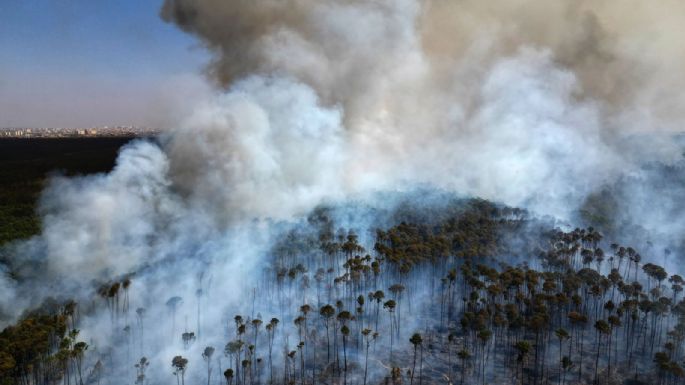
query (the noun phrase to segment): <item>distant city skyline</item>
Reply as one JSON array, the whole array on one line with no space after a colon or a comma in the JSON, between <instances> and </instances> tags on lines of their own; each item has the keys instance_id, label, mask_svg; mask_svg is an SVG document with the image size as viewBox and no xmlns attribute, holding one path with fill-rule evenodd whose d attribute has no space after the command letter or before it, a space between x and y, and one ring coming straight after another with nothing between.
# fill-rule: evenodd
<instances>
[{"instance_id":1,"label":"distant city skyline","mask_svg":"<svg viewBox=\"0 0 685 385\"><path fill-rule=\"evenodd\" d=\"M159 134L161 130L157 128L130 126L99 126L95 127L53 127L31 128L27 127L19 128L0 128L0 139L7 138L48 138L71 137L122 137L151 136Z\"/></svg>"},{"instance_id":2,"label":"distant city skyline","mask_svg":"<svg viewBox=\"0 0 685 385\"><path fill-rule=\"evenodd\" d=\"M166 113L183 100L183 91L203 87L200 72L208 56L194 39L161 20L158 16L162 1L119 0L115 1L90 0L57 1L53 0L8 0L0 3L0 127L89 127L107 125L126 125L156 127L167 125Z\"/></svg>"}]
</instances>

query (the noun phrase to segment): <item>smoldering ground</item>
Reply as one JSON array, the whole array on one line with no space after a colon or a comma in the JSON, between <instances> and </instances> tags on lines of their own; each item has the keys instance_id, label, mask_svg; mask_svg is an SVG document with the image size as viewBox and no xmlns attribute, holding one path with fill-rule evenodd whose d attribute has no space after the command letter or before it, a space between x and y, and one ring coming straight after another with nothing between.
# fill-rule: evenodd
<instances>
[{"instance_id":1,"label":"smoldering ground","mask_svg":"<svg viewBox=\"0 0 685 385\"><path fill-rule=\"evenodd\" d=\"M160 15L196 37L216 55L207 68L208 79L217 87L190 101L193 112L156 142L135 142L123 149L111 174L53 180L42 199L43 232L37 237L10 246L11 262L0 283L5 290L0 305L8 323L49 296L77 299L82 304L81 333L101 355L117 356L116 376L132 369L124 364L137 354L152 359L150 378L169 378L168 362L182 346L173 336L183 329L197 329L203 341L222 347L233 314L253 315L249 297L279 235L318 206L356 200L374 207L378 191L413 191L418 186L524 207L539 216L549 215L575 226L577 210L588 196L627 177L651 181L674 176L642 165L651 161L673 166L682 160L682 147L670 139L682 121L684 48L678 43L685 13L681 2L665 1L656 6L619 0L596 2L522 0L516 1L270 1L166 0ZM619 214L624 222L638 224L648 233L669 235L659 240L664 247L677 244L683 229L678 192L665 196L654 189L623 189L622 195L631 207ZM131 312L118 316L92 300L98 284L131 275ZM134 308L145 308L145 327L138 328L140 347L131 347L118 328L135 322ZM292 318L272 302L256 300L255 311ZM169 314L168 298L183 297L183 305ZM203 315L194 317L195 301L205 301ZM188 376L201 378L201 365L194 365ZM200 358L200 342L186 354ZM627 139L647 136L652 146ZM369 220L356 227L362 233Z\"/></svg>"}]
</instances>

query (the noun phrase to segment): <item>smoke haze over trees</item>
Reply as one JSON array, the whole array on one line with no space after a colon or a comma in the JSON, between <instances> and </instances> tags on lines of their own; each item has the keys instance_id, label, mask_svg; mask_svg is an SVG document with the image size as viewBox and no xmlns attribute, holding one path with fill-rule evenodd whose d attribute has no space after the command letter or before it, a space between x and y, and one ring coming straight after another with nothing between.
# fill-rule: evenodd
<instances>
[{"instance_id":1,"label":"smoke haze over trees","mask_svg":"<svg viewBox=\"0 0 685 385\"><path fill-rule=\"evenodd\" d=\"M656 5L610 1L601 2L376 0L272 1L166 0L160 16L194 36L215 54L205 71L214 88L187 101L193 112L155 141L135 141L121 149L115 168L107 174L53 179L40 198L41 234L4 246L0 282L4 350L0 349L0 371L9 383L138 383L260 384L265 383L479 383L603 383L633 377L648 383L675 383L682 375L682 306L683 208L681 202L684 142L677 134L683 120L684 50L679 38L685 10L679 1L665 1Z\"/></svg>"}]
</instances>

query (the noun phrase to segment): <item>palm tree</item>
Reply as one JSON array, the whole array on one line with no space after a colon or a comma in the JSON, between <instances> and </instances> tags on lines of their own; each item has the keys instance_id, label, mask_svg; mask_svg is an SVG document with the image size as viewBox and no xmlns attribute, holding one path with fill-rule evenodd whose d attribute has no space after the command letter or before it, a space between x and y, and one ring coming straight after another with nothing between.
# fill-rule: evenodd
<instances>
[{"instance_id":1,"label":"palm tree","mask_svg":"<svg viewBox=\"0 0 685 385\"><path fill-rule=\"evenodd\" d=\"M182 357L183 356L175 356L172 360L172 366L174 369L174 375L176 375L177 381L177 385L178 383L178 379L180 376L181 380L181 384L184 385L184 375L187 368L188 361L187 359Z\"/></svg>"},{"instance_id":2,"label":"palm tree","mask_svg":"<svg viewBox=\"0 0 685 385\"><path fill-rule=\"evenodd\" d=\"M373 298L376 302L376 312L375 329L378 330L378 326L379 314L380 304L384 298L385 296L384 292L381 290L379 290L374 293L371 294L372 300Z\"/></svg>"},{"instance_id":3,"label":"palm tree","mask_svg":"<svg viewBox=\"0 0 685 385\"><path fill-rule=\"evenodd\" d=\"M656 364L658 372L658 380L659 378L658 385L663 384L663 378L669 369L670 363L670 358L668 354L664 352L657 352L654 357L654 361Z\"/></svg>"},{"instance_id":4,"label":"palm tree","mask_svg":"<svg viewBox=\"0 0 685 385\"><path fill-rule=\"evenodd\" d=\"M196 339L195 333L193 332L189 332L185 331L187 332L182 333L182 340L184 345L184 349L188 349L190 345L194 344L193 343Z\"/></svg>"},{"instance_id":5,"label":"palm tree","mask_svg":"<svg viewBox=\"0 0 685 385\"><path fill-rule=\"evenodd\" d=\"M270 378L272 384L273 382L273 372L272 357L272 353L276 328L279 322L278 318L272 318L269 323L266 327L268 333L269 341L269 362Z\"/></svg>"},{"instance_id":6,"label":"palm tree","mask_svg":"<svg viewBox=\"0 0 685 385\"><path fill-rule=\"evenodd\" d=\"M411 373L410 384L414 385L413 384L413 378L414 380L416 362L417 352L418 347L422 345L422 338L420 334L415 332L409 340L411 342L414 347L414 353L412 371Z\"/></svg>"},{"instance_id":7,"label":"palm tree","mask_svg":"<svg viewBox=\"0 0 685 385\"><path fill-rule=\"evenodd\" d=\"M82 374L82 364L84 353L88 349L88 345L84 342L77 342L73 348L74 355L76 359L77 364L77 368L79 376L79 381L81 385L83 385Z\"/></svg>"},{"instance_id":8,"label":"palm tree","mask_svg":"<svg viewBox=\"0 0 685 385\"><path fill-rule=\"evenodd\" d=\"M211 359L215 350L212 346L207 346L204 350L202 354L203 359L206 361L207 365L207 384L210 385L211 371Z\"/></svg>"},{"instance_id":9,"label":"palm tree","mask_svg":"<svg viewBox=\"0 0 685 385\"><path fill-rule=\"evenodd\" d=\"M561 384L563 385L565 380L565 376L566 372L570 370L572 368L573 364L569 356L564 356L561 360L561 365L563 372L561 380Z\"/></svg>"},{"instance_id":10,"label":"palm tree","mask_svg":"<svg viewBox=\"0 0 685 385\"><path fill-rule=\"evenodd\" d=\"M365 348L366 350L365 359L364 380L363 385L366 385L366 382L368 370L368 359L370 343L369 336L371 334L371 330L369 329L364 329L363 331L362 329L362 334L365 341Z\"/></svg>"},{"instance_id":11,"label":"palm tree","mask_svg":"<svg viewBox=\"0 0 685 385\"><path fill-rule=\"evenodd\" d=\"M233 379L234 373L233 369L229 368L228 368L223 373L226 380L226 384L228 385L232 385L232 381Z\"/></svg>"},{"instance_id":12,"label":"palm tree","mask_svg":"<svg viewBox=\"0 0 685 385\"><path fill-rule=\"evenodd\" d=\"M365 314L364 313L363 308L365 304L365 299L364 295L359 295L356 300L358 305L358 313L361 315ZM684 283L685 285L685 282ZM363 324L362 325L363 327Z\"/></svg>"},{"instance_id":13,"label":"palm tree","mask_svg":"<svg viewBox=\"0 0 685 385\"><path fill-rule=\"evenodd\" d=\"M529 342L525 340L521 340L514 344L514 347L518 353L517 356L517 362L520 363L521 371L521 376L522 376L525 360L528 355L530 351L531 346Z\"/></svg>"},{"instance_id":14,"label":"palm tree","mask_svg":"<svg viewBox=\"0 0 685 385\"><path fill-rule=\"evenodd\" d=\"M244 384L248 383L246 381L246 375L251 365L251 361L247 359L243 359L245 360L242 360L241 365L243 369L242 373L242 383Z\"/></svg>"},{"instance_id":15,"label":"palm tree","mask_svg":"<svg viewBox=\"0 0 685 385\"><path fill-rule=\"evenodd\" d=\"M138 363L135 364L135 366L137 373L135 384L138 385L144 385L145 383L145 372L149 366L149 362L147 358L145 357L141 357Z\"/></svg>"},{"instance_id":16,"label":"palm tree","mask_svg":"<svg viewBox=\"0 0 685 385\"><path fill-rule=\"evenodd\" d=\"M323 319L326 330L327 348L327 363L330 363L330 343L329 322L331 318L335 315L335 309L332 305L328 304L320 307L320 315Z\"/></svg>"},{"instance_id":17,"label":"palm tree","mask_svg":"<svg viewBox=\"0 0 685 385\"><path fill-rule=\"evenodd\" d=\"M294 319L294 323L298 329L298 336L300 341L297 347L300 354L301 363L300 368L300 373L302 378L302 382L304 382L304 348L305 344L302 337L303 332L304 320L304 316L299 316Z\"/></svg>"},{"instance_id":18,"label":"palm tree","mask_svg":"<svg viewBox=\"0 0 685 385\"><path fill-rule=\"evenodd\" d=\"M305 345L304 347L305 351L304 352L307 357L309 356L308 351L308 342L307 344L308 331L307 318L308 314L311 310L311 306L307 304L302 304L304 305L300 306L300 311L303 315L304 323L304 341Z\"/></svg>"},{"instance_id":19,"label":"palm tree","mask_svg":"<svg viewBox=\"0 0 685 385\"><path fill-rule=\"evenodd\" d=\"M393 365L393 352L394 330L393 326L394 322L394 310L396 306L396 302L393 300L389 300L384 303L383 307L388 311L390 318L390 337L391 341L390 346L390 364Z\"/></svg>"},{"instance_id":20,"label":"palm tree","mask_svg":"<svg viewBox=\"0 0 685 385\"><path fill-rule=\"evenodd\" d=\"M337 318L337 319L339 323L346 326L348 321L352 318L352 316L350 312L345 310L343 310L338 313ZM338 371L340 371L339 364L339 354L337 351L337 346L336 349L336 364L338 367ZM337 339L337 329L334 329L335 331L334 339L338 340Z\"/></svg>"},{"instance_id":21,"label":"palm tree","mask_svg":"<svg viewBox=\"0 0 685 385\"><path fill-rule=\"evenodd\" d=\"M400 333L401 309L400 302L402 298L402 294L406 288L400 284L393 284L389 289L393 294L397 303L397 328L396 332L399 339Z\"/></svg>"},{"instance_id":22,"label":"palm tree","mask_svg":"<svg viewBox=\"0 0 685 385\"><path fill-rule=\"evenodd\" d=\"M357 340L356 338L357 344L357 348L359 348L359 343L360 339L363 339L361 332L364 328L364 309L365 299L364 295L359 295L356 300L358 305L356 310L357 318L359 322L357 323L358 327Z\"/></svg>"},{"instance_id":23,"label":"palm tree","mask_svg":"<svg viewBox=\"0 0 685 385\"><path fill-rule=\"evenodd\" d=\"M236 331L238 332L241 325L243 325L243 317L240 315L236 315L235 317L234 315L234 320L236 327Z\"/></svg>"},{"instance_id":24,"label":"palm tree","mask_svg":"<svg viewBox=\"0 0 685 385\"><path fill-rule=\"evenodd\" d=\"M125 278L122 282L122 287L124 291L124 297L123 310L128 316L129 300L129 296L128 291L130 287L131 283L131 279L129 278Z\"/></svg>"},{"instance_id":25,"label":"palm tree","mask_svg":"<svg viewBox=\"0 0 685 385\"><path fill-rule=\"evenodd\" d=\"M108 294L107 294L109 299L112 303L111 305L112 315L113 321L115 316L118 316L119 306L119 292L121 285L119 282L115 282L109 289Z\"/></svg>"},{"instance_id":26,"label":"palm tree","mask_svg":"<svg viewBox=\"0 0 685 385\"><path fill-rule=\"evenodd\" d=\"M346 346L347 338L349 335L350 330L347 326L347 325L343 324L340 330L342 335L343 344L344 362L344 384L346 385L347 373L348 367L347 367Z\"/></svg>"},{"instance_id":27,"label":"palm tree","mask_svg":"<svg viewBox=\"0 0 685 385\"><path fill-rule=\"evenodd\" d=\"M224 352L230 361L235 356L236 383L240 382L240 359L242 347L244 343L240 340L236 340L226 344Z\"/></svg>"},{"instance_id":28,"label":"palm tree","mask_svg":"<svg viewBox=\"0 0 685 385\"><path fill-rule=\"evenodd\" d=\"M451 361L452 359L451 347L454 342L456 336L455 333L450 332L447 337L447 344L448 360L447 365L448 363L448 377L452 382L452 374L453 366Z\"/></svg>"},{"instance_id":29,"label":"palm tree","mask_svg":"<svg viewBox=\"0 0 685 385\"><path fill-rule=\"evenodd\" d=\"M491 331L485 328L483 328L478 332L477 336L483 345L482 350L482 360L481 358L482 370L483 384L485 384L486 370L487 354L487 350L488 343L492 335Z\"/></svg>"},{"instance_id":30,"label":"palm tree","mask_svg":"<svg viewBox=\"0 0 685 385\"><path fill-rule=\"evenodd\" d=\"M578 377L578 381L581 381L582 377L583 357L583 346L585 325L587 324L588 320L587 315L573 311L568 313L568 317L571 323L576 328L580 328L581 334L578 340L580 342L579 353L578 367L579 367Z\"/></svg>"},{"instance_id":31,"label":"palm tree","mask_svg":"<svg viewBox=\"0 0 685 385\"><path fill-rule=\"evenodd\" d=\"M256 358L257 354L257 347L258 335L259 329L262 324L262 320L258 318L251 320L251 324L254 329L254 355ZM259 374L258 369L260 368L256 364L253 370L256 371L256 376L259 377Z\"/></svg>"},{"instance_id":32,"label":"palm tree","mask_svg":"<svg viewBox=\"0 0 685 385\"><path fill-rule=\"evenodd\" d=\"M596 321L594 326L596 330L597 334L597 352L595 364L595 383L599 384L598 377L598 367L599 359L601 348L601 335L608 335L611 331L610 325L606 321L602 320Z\"/></svg>"},{"instance_id":33,"label":"palm tree","mask_svg":"<svg viewBox=\"0 0 685 385\"><path fill-rule=\"evenodd\" d=\"M555 330L555 334L559 340L560 373L560 384L564 382L563 381L562 376L564 372L562 367L563 363L562 350L563 352L563 342L568 339L570 338L570 337L567 331L563 328L557 328L559 329Z\"/></svg>"},{"instance_id":34,"label":"palm tree","mask_svg":"<svg viewBox=\"0 0 685 385\"><path fill-rule=\"evenodd\" d=\"M631 258L631 259L635 264L635 273L634 280L637 281L637 274L639 267L640 261L641 263L641 258L640 254L634 253L634 254Z\"/></svg>"},{"instance_id":35,"label":"palm tree","mask_svg":"<svg viewBox=\"0 0 685 385\"><path fill-rule=\"evenodd\" d=\"M530 319L527 325L529 330L533 332L535 336L534 345L535 352L534 357L534 371L535 375L534 384L537 384L537 380L540 372L544 371L544 367L545 359L542 360L542 369L539 373L538 368L538 359L540 351L543 346L543 336L546 331L548 319L548 315L544 312L536 312Z\"/></svg>"},{"instance_id":36,"label":"palm tree","mask_svg":"<svg viewBox=\"0 0 685 385\"><path fill-rule=\"evenodd\" d=\"M620 327L622 323L621 322L619 317L614 315L608 317L608 322L610 327L609 332L608 356L608 375L612 374L611 373L611 352L612 346L613 332L614 328Z\"/></svg>"}]
</instances>

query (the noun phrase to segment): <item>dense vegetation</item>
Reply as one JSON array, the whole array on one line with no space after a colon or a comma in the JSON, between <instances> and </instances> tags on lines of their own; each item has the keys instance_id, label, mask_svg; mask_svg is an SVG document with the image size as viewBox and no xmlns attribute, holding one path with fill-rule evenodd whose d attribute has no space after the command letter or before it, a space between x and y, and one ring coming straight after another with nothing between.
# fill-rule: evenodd
<instances>
[{"instance_id":1,"label":"dense vegetation","mask_svg":"<svg viewBox=\"0 0 685 385\"><path fill-rule=\"evenodd\" d=\"M529 217L526 211L474 199L465 200L442 196L437 204L400 203L388 212L378 210L356 217L365 219L341 229L338 208L318 208L304 222L282 229L258 277L245 278L245 305L227 310L223 324L201 326L200 316L217 305L202 299L208 294L198 289L195 298L182 298L171 291L166 298L153 298L169 311L161 318L139 305L148 293L131 291L134 275L99 284L91 299L83 303L49 301L0 333L0 384L138 384L197 383L237 385L276 384L620 384L677 384L685 379L683 343L685 336L684 278L653 263L662 255L641 256L635 248L606 241L597 229L559 229L553 224ZM3 172L2 177L14 181L2 189L8 205L22 201L31 208L44 175L36 165L43 161L30 157L13 161L22 166ZM109 165L114 156L101 147L81 154L91 161L72 159L68 152L50 155L63 160L62 168L68 172L88 172ZM97 313L106 313L104 329L112 329L110 346L94 346L80 335L84 318ZM181 328L175 318L183 303L197 305L196 319ZM161 347L174 352L163 367L147 358ZM160 345L150 334L168 321L171 332ZM18 213L12 213L20 220L35 221ZM5 241L18 235L2 232ZM21 182L22 168L28 177ZM207 328L224 331L210 334ZM37 231L32 227L21 236Z\"/></svg>"},{"instance_id":2,"label":"dense vegetation","mask_svg":"<svg viewBox=\"0 0 685 385\"><path fill-rule=\"evenodd\" d=\"M521 210L498 206L481 200L455 200L429 217L405 208L393 218L415 219L361 233L337 228L326 209L316 210L309 218L308 226L287 231L274 246L272 261L252 291L253 304L249 314L234 314L225 341L199 340L200 331L172 327L180 342L178 354L169 360L169 378L148 378L149 361L145 356L122 363L112 362L111 355L88 354L88 345L78 340L78 308L73 302L54 306L51 312L32 315L0 334L0 370L7 384L97 383L118 364L131 366L130 383L153 384L174 380L184 384L193 365L192 380L232 385L337 383L348 384L409 383L512 384L641 383L670 384L680 382L685 374L682 367L685 332L685 304L681 296L684 280L651 263L644 263L636 249L608 243L594 229L545 230ZM143 344L145 308L130 309L129 279L103 284L98 291L103 308L110 309L112 324L128 337L120 350ZM172 317L183 299L172 295L165 301ZM202 356L188 356L194 343L203 343ZM263 317L260 309L275 309L275 314ZM512 253L527 255L515 265Z\"/></svg>"},{"instance_id":3,"label":"dense vegetation","mask_svg":"<svg viewBox=\"0 0 685 385\"><path fill-rule=\"evenodd\" d=\"M36 203L49 175L58 172L68 175L85 174L108 171L113 167L119 148L132 138L63 138L59 139L0 139L0 245L11 240L24 238L37 234L40 228L40 223L36 213Z\"/></svg>"}]
</instances>

